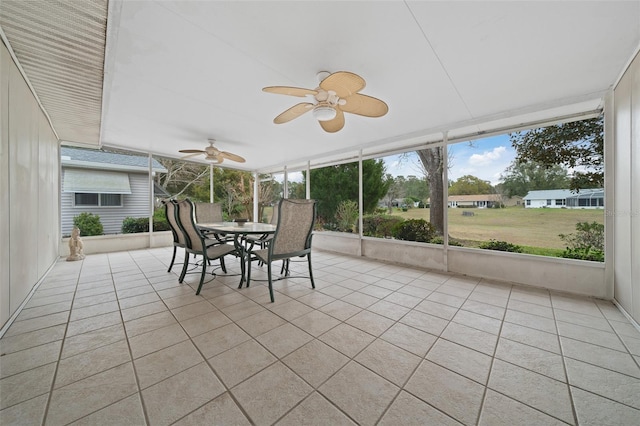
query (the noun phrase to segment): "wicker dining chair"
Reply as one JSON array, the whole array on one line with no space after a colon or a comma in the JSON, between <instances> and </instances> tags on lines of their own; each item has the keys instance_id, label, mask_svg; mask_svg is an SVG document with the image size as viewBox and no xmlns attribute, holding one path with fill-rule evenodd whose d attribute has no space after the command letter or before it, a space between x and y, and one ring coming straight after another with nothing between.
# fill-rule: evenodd
<instances>
[{"instance_id":1,"label":"wicker dining chair","mask_svg":"<svg viewBox=\"0 0 640 426\"><path fill-rule=\"evenodd\" d=\"M307 257L310 281L313 289L315 285L313 278L311 258L311 247L312 233L315 221L317 208L315 200L282 199L278 206L278 217L276 230L272 239L266 242L267 247L251 251L247 257L248 261L247 276L247 287L250 283L251 275L251 260L257 260L267 264L268 284L271 302L274 302L272 267L272 262L279 260L287 261L295 257ZM289 276L289 278L302 278Z\"/></svg>"},{"instance_id":2,"label":"wicker dining chair","mask_svg":"<svg viewBox=\"0 0 640 426\"><path fill-rule=\"evenodd\" d=\"M236 248L230 244L223 244L207 245L211 241L205 237L196 226L194 211L194 205L188 198L177 203L177 221L185 236L186 244L185 250L186 250L185 260L179 282L182 283L187 272L188 258L188 254L192 254L198 256L202 256L202 267L200 280L196 295L199 295L203 285L207 267L212 260L219 260L220 266L223 272L227 273L224 257L229 254L238 255Z\"/></svg>"}]
</instances>

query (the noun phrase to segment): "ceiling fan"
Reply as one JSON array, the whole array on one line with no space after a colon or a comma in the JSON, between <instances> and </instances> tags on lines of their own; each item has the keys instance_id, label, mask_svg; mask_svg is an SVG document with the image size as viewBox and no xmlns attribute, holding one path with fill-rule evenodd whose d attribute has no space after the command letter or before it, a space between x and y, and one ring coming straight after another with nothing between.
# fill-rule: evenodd
<instances>
[{"instance_id":1,"label":"ceiling fan","mask_svg":"<svg viewBox=\"0 0 640 426\"><path fill-rule=\"evenodd\" d=\"M333 73L323 72L318 73L319 85L316 89L311 89L283 86L275 86L265 87L261 90L266 92L308 98L308 102L299 103L288 109L279 115L273 120L275 124L281 124L292 120L311 110L314 116L326 132L334 133L342 129L345 123L344 112L350 113L368 117L381 117L389 111L386 103L379 99L359 93L365 86L367 82L361 77L351 72L341 71Z\"/></svg>"},{"instance_id":2,"label":"ceiling fan","mask_svg":"<svg viewBox=\"0 0 640 426\"><path fill-rule=\"evenodd\" d=\"M181 153L189 154L181 158L185 159L196 156L200 154L205 154L205 159L213 163L222 163L226 159L237 162L244 163L245 159L238 155L228 152L218 150L214 145L215 139L208 139L209 146L202 150L193 149L179 150L180 154Z\"/></svg>"}]
</instances>

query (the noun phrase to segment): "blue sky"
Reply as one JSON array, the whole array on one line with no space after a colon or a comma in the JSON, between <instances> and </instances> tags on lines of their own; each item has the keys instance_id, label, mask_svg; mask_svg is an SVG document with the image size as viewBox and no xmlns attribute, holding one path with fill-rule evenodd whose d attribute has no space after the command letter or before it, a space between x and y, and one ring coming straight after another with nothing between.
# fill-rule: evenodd
<instances>
[{"instance_id":1,"label":"blue sky","mask_svg":"<svg viewBox=\"0 0 640 426\"><path fill-rule=\"evenodd\" d=\"M515 157L515 152L510 143L509 136L505 134L476 140L471 143L465 142L449 145L450 158L449 179L454 181L464 175L473 175L483 180L490 181L493 186L500 182L500 176L511 163ZM400 175L407 176L411 175L422 176L420 163L414 152L409 154L386 157L385 161L387 168L387 172L396 176Z\"/></svg>"},{"instance_id":2,"label":"blue sky","mask_svg":"<svg viewBox=\"0 0 640 426\"><path fill-rule=\"evenodd\" d=\"M508 135L504 134L476 140L471 143L465 142L449 145L450 159L449 179L454 181L465 175L473 175L483 180L490 181L493 186L500 182L500 176L511 163L515 157L515 151L512 147ZM395 176L402 175L406 177L412 175L419 177L423 176L421 164L414 152L409 152L405 154L389 156L384 158L387 172ZM291 181L302 182L302 174L298 172L293 172L288 175ZM281 181L282 177L278 176L277 180Z\"/></svg>"}]
</instances>

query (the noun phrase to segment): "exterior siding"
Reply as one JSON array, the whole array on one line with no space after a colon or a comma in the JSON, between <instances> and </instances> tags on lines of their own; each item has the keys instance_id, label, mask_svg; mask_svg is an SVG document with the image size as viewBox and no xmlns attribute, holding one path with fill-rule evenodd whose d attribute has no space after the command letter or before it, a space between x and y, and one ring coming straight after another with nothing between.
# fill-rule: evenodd
<instances>
[{"instance_id":1,"label":"exterior siding","mask_svg":"<svg viewBox=\"0 0 640 426\"><path fill-rule=\"evenodd\" d=\"M0 247L0 327L4 326L21 307L33 288L45 277L48 270L58 259L58 247L60 239L58 204L60 158L57 137L4 43L0 42L0 240L4 243Z\"/></svg>"},{"instance_id":2,"label":"exterior siding","mask_svg":"<svg viewBox=\"0 0 640 426\"><path fill-rule=\"evenodd\" d=\"M149 213L149 183L147 174L136 173L128 172L132 194L123 194L123 207L73 207L73 193L61 192L61 224L62 236L69 236L73 227L73 217L83 212L87 212L95 214L99 216L104 229L104 234L117 234L121 233L122 223L125 217L148 217Z\"/></svg>"}]
</instances>

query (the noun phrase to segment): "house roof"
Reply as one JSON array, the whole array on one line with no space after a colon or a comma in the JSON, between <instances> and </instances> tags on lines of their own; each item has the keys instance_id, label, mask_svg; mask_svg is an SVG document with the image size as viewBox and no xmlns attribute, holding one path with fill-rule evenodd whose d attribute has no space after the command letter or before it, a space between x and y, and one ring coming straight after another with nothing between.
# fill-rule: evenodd
<instances>
[{"instance_id":1,"label":"house roof","mask_svg":"<svg viewBox=\"0 0 640 426\"><path fill-rule=\"evenodd\" d=\"M578 192L572 192L570 196L566 197L569 198L576 198L580 199L589 198L593 198L604 197L604 189L602 188L598 188L594 189L582 189Z\"/></svg>"},{"instance_id":2,"label":"house roof","mask_svg":"<svg viewBox=\"0 0 640 426\"><path fill-rule=\"evenodd\" d=\"M558 189L556 190L543 190L529 191L525 197L523 197L523 200L534 200L541 199L545 200L550 199L565 199L569 196L572 195L572 191L568 189Z\"/></svg>"},{"instance_id":3,"label":"house roof","mask_svg":"<svg viewBox=\"0 0 640 426\"><path fill-rule=\"evenodd\" d=\"M92 149L61 146L61 165L64 167L76 167L98 169L104 169L143 172L148 172L149 168L148 161L148 156L125 154ZM167 173L167 169L162 166L156 159L152 159L152 171L159 173Z\"/></svg>"},{"instance_id":4,"label":"house roof","mask_svg":"<svg viewBox=\"0 0 640 426\"><path fill-rule=\"evenodd\" d=\"M498 202L502 200L502 196L498 194L475 194L471 195L451 195L448 197L448 201L463 202L486 201Z\"/></svg>"}]
</instances>

